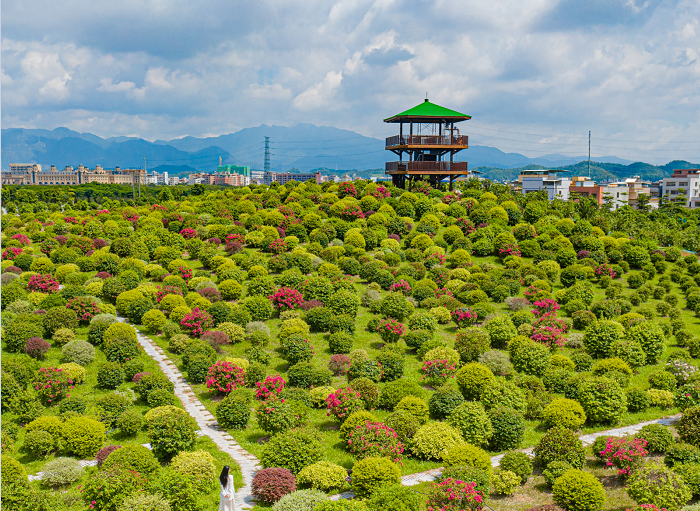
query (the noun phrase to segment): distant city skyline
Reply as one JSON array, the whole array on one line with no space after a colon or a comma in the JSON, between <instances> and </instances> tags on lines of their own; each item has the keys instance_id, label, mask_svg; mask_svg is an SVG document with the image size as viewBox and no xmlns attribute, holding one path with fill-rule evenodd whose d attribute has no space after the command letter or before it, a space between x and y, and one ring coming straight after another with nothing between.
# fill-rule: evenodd
<instances>
[{"instance_id":1,"label":"distant city skyline","mask_svg":"<svg viewBox=\"0 0 700 511\"><path fill-rule=\"evenodd\" d=\"M62 2L6 0L2 5L2 127L53 128L61 126L102 136L135 136L149 140L220 135L263 124L288 126L300 123L334 126L380 139L395 133L381 120L417 104L428 94L432 101L474 116L462 128L472 145L485 145L534 157L554 153L572 156L587 153L589 129L592 133L592 156L609 155L661 164L673 159L700 161L700 3L692 0L565 0L430 2L378 0L259 2L150 2L90 3L80 0Z\"/></svg>"}]
</instances>

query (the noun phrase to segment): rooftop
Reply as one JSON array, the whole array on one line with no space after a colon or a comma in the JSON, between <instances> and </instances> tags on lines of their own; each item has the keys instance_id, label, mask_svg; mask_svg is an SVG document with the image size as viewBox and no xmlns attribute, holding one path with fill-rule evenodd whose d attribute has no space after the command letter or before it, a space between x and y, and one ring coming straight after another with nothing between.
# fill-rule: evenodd
<instances>
[{"instance_id":1,"label":"rooftop","mask_svg":"<svg viewBox=\"0 0 700 511\"><path fill-rule=\"evenodd\" d=\"M410 109L383 120L388 123L407 122L437 122L441 121L450 122L458 122L471 119L471 116L432 103L427 99L425 101Z\"/></svg>"}]
</instances>

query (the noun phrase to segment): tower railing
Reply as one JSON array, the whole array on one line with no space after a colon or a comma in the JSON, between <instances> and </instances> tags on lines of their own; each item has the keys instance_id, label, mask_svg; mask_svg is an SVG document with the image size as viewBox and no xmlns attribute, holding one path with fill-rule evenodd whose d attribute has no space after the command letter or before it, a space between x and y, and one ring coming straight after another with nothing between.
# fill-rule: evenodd
<instances>
[{"instance_id":1,"label":"tower railing","mask_svg":"<svg viewBox=\"0 0 700 511\"><path fill-rule=\"evenodd\" d=\"M385 147L402 146L406 145L431 146L468 146L468 136L464 135L453 136L413 135L395 135L397 136L387 137Z\"/></svg>"},{"instance_id":2,"label":"tower railing","mask_svg":"<svg viewBox=\"0 0 700 511\"><path fill-rule=\"evenodd\" d=\"M393 162L386 162L385 169L386 172L417 172L430 173L453 172L468 172L468 162L432 161L405 161L401 162L395 161Z\"/></svg>"}]
</instances>

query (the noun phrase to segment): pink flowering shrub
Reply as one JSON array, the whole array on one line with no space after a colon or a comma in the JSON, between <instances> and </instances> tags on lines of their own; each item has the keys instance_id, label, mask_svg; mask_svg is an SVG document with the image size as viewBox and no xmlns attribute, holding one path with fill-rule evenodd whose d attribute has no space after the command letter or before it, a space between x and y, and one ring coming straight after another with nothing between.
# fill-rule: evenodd
<instances>
[{"instance_id":1,"label":"pink flowering shrub","mask_svg":"<svg viewBox=\"0 0 700 511\"><path fill-rule=\"evenodd\" d=\"M471 234L477 230L473 222L468 218L463 218L459 217L453 225L455 225L460 228L465 235Z\"/></svg>"},{"instance_id":2,"label":"pink flowering shrub","mask_svg":"<svg viewBox=\"0 0 700 511\"><path fill-rule=\"evenodd\" d=\"M483 497L482 493L475 489L476 483L448 478L439 483L433 483L429 490L429 497L427 503L427 511L464 511L468 510L477 511L482 509Z\"/></svg>"},{"instance_id":3,"label":"pink flowering shrub","mask_svg":"<svg viewBox=\"0 0 700 511\"><path fill-rule=\"evenodd\" d=\"M206 384L207 388L215 390L220 393L228 393L238 388L245 386L245 370L231 362L220 360L210 367L207 374Z\"/></svg>"},{"instance_id":4,"label":"pink flowering shrub","mask_svg":"<svg viewBox=\"0 0 700 511\"><path fill-rule=\"evenodd\" d=\"M440 288L435 291L435 294L436 298L442 298L440 297L446 296L452 298L454 297L452 291L446 288Z\"/></svg>"},{"instance_id":5,"label":"pink flowering shrub","mask_svg":"<svg viewBox=\"0 0 700 511\"><path fill-rule=\"evenodd\" d=\"M425 259L424 264L427 268L432 268L436 266L439 266L444 264L446 260L446 256L442 254L432 254Z\"/></svg>"},{"instance_id":6,"label":"pink flowering shrub","mask_svg":"<svg viewBox=\"0 0 700 511\"><path fill-rule=\"evenodd\" d=\"M32 243L30 239L27 235L19 233L12 236L11 235L11 239L14 239L20 242L20 244L24 246L28 246Z\"/></svg>"},{"instance_id":7,"label":"pink flowering shrub","mask_svg":"<svg viewBox=\"0 0 700 511\"><path fill-rule=\"evenodd\" d=\"M347 197L345 196L357 197L357 191L352 182L343 182L339 185L338 194L341 198Z\"/></svg>"},{"instance_id":8,"label":"pink flowering shrub","mask_svg":"<svg viewBox=\"0 0 700 511\"><path fill-rule=\"evenodd\" d=\"M348 387L339 389L329 395L326 399L326 403L328 411L327 415L332 416L341 421L342 421L355 411L362 409L363 405L360 397L360 393L348 386Z\"/></svg>"},{"instance_id":9,"label":"pink flowering shrub","mask_svg":"<svg viewBox=\"0 0 700 511\"><path fill-rule=\"evenodd\" d=\"M281 375L273 375L271 376L267 376L263 382L256 382L256 399L263 401L266 401L272 397L276 397L280 395L286 384L286 382Z\"/></svg>"},{"instance_id":10,"label":"pink flowering shrub","mask_svg":"<svg viewBox=\"0 0 700 511\"><path fill-rule=\"evenodd\" d=\"M70 397L70 390L74 388L73 382L70 378L67 372L62 369L54 367L41 367L37 374L37 378L32 384L42 402L46 405L54 404L66 397Z\"/></svg>"},{"instance_id":11,"label":"pink flowering shrub","mask_svg":"<svg viewBox=\"0 0 700 511\"><path fill-rule=\"evenodd\" d=\"M390 292L400 292L405 295L409 295L411 293L412 289L409 283L402 279L393 283L390 287Z\"/></svg>"},{"instance_id":12,"label":"pink flowering shrub","mask_svg":"<svg viewBox=\"0 0 700 511\"><path fill-rule=\"evenodd\" d=\"M242 245L245 243L245 239L243 235L239 234L228 234L226 237L226 244L236 242L234 243L238 243Z\"/></svg>"},{"instance_id":13,"label":"pink flowering shrub","mask_svg":"<svg viewBox=\"0 0 700 511\"><path fill-rule=\"evenodd\" d=\"M552 299L544 299L533 302L534 308L531 312L536 316L542 316L550 314L556 314L556 311L561 308L557 301Z\"/></svg>"},{"instance_id":14,"label":"pink flowering shrub","mask_svg":"<svg viewBox=\"0 0 700 511\"><path fill-rule=\"evenodd\" d=\"M363 459L369 457L387 457L391 459L395 462L400 462L404 450L404 446L398 439L397 433L391 428L380 422L372 422L368 421L363 424L358 425L355 429L350 432L348 436L348 445L350 452L359 459Z\"/></svg>"},{"instance_id":15,"label":"pink flowering shrub","mask_svg":"<svg viewBox=\"0 0 700 511\"><path fill-rule=\"evenodd\" d=\"M183 292L181 288L176 286L168 285L160 286L159 285L156 295L157 302L160 303L162 298L170 294L175 294L183 297Z\"/></svg>"},{"instance_id":16,"label":"pink flowering shrub","mask_svg":"<svg viewBox=\"0 0 700 511\"><path fill-rule=\"evenodd\" d=\"M31 292L39 292L48 293L57 292L59 288L59 284L49 273L44 275L35 275L31 276L27 286L27 289Z\"/></svg>"},{"instance_id":17,"label":"pink flowering shrub","mask_svg":"<svg viewBox=\"0 0 700 511\"><path fill-rule=\"evenodd\" d=\"M478 313L472 309L464 308L456 309L451 312L452 321L456 324L457 328L465 328L473 325L477 322L478 318Z\"/></svg>"},{"instance_id":18,"label":"pink flowering shrub","mask_svg":"<svg viewBox=\"0 0 700 511\"><path fill-rule=\"evenodd\" d=\"M627 508L626 511L669 511L665 508L660 508L657 506L653 504L639 504L636 507L632 508Z\"/></svg>"},{"instance_id":19,"label":"pink flowering shrub","mask_svg":"<svg viewBox=\"0 0 700 511\"><path fill-rule=\"evenodd\" d=\"M8 259L12 260L17 256L22 253L22 249L18 247L12 247L5 249L2 253L2 260L4 260Z\"/></svg>"},{"instance_id":20,"label":"pink flowering shrub","mask_svg":"<svg viewBox=\"0 0 700 511\"><path fill-rule=\"evenodd\" d=\"M352 204L354 205L347 205L341 212L341 218L346 221L352 221L358 219L362 219L366 217L359 206Z\"/></svg>"},{"instance_id":21,"label":"pink flowering shrub","mask_svg":"<svg viewBox=\"0 0 700 511\"><path fill-rule=\"evenodd\" d=\"M534 321L531 339L547 346L551 349L562 348L566 342L564 335L566 333L567 327L565 323L550 314L545 314Z\"/></svg>"},{"instance_id":22,"label":"pink flowering shrub","mask_svg":"<svg viewBox=\"0 0 700 511\"><path fill-rule=\"evenodd\" d=\"M329 361L328 368L332 372L334 376L342 376L346 375L351 364L351 360L349 356L344 354L336 354L331 356Z\"/></svg>"},{"instance_id":23,"label":"pink flowering shrub","mask_svg":"<svg viewBox=\"0 0 700 511\"><path fill-rule=\"evenodd\" d=\"M185 228L180 231L180 235L184 238L187 239L191 239L196 237L197 235L197 231L193 229L189 228Z\"/></svg>"},{"instance_id":24,"label":"pink flowering shrub","mask_svg":"<svg viewBox=\"0 0 700 511\"><path fill-rule=\"evenodd\" d=\"M514 256L521 257L521 252L517 244L507 244L499 249L499 255L503 258L510 256Z\"/></svg>"},{"instance_id":25,"label":"pink flowering shrub","mask_svg":"<svg viewBox=\"0 0 700 511\"><path fill-rule=\"evenodd\" d=\"M304 301L303 296L299 291L293 288L281 287L272 295L268 296L276 310L280 312L300 307Z\"/></svg>"},{"instance_id":26,"label":"pink flowering shrub","mask_svg":"<svg viewBox=\"0 0 700 511\"><path fill-rule=\"evenodd\" d=\"M203 332L209 329L213 326L213 320L211 315L206 310L202 310L197 307L195 307L192 311L183 317L180 323L184 331L189 334L197 337L201 336Z\"/></svg>"},{"instance_id":27,"label":"pink flowering shrub","mask_svg":"<svg viewBox=\"0 0 700 511\"><path fill-rule=\"evenodd\" d=\"M456 370L456 366L445 359L441 359L437 360L432 360L424 361L421 368L423 375L422 379L426 380L432 385L441 385L450 378L454 378Z\"/></svg>"},{"instance_id":28,"label":"pink flowering shrub","mask_svg":"<svg viewBox=\"0 0 700 511\"><path fill-rule=\"evenodd\" d=\"M389 318L382 320L376 328L376 330L385 343L396 343L405 332L405 326L395 319Z\"/></svg>"},{"instance_id":29,"label":"pink flowering shrub","mask_svg":"<svg viewBox=\"0 0 700 511\"><path fill-rule=\"evenodd\" d=\"M629 476L634 469L641 465L648 453L646 447L647 441L640 438L618 438L610 437L607 442L605 448L600 452L600 456L605 462L607 467L617 467L619 475Z\"/></svg>"},{"instance_id":30,"label":"pink flowering shrub","mask_svg":"<svg viewBox=\"0 0 700 511\"><path fill-rule=\"evenodd\" d=\"M278 238L273 240L269 244L269 251L273 253L278 254L285 252L287 249L287 243L282 239Z\"/></svg>"},{"instance_id":31,"label":"pink flowering shrub","mask_svg":"<svg viewBox=\"0 0 700 511\"><path fill-rule=\"evenodd\" d=\"M75 311L81 323L86 324L96 315L101 313L101 310L93 298L85 297L77 297L69 300L66 306L67 308Z\"/></svg>"},{"instance_id":32,"label":"pink flowering shrub","mask_svg":"<svg viewBox=\"0 0 700 511\"><path fill-rule=\"evenodd\" d=\"M173 275L175 275L179 276L185 280L185 281L189 281L189 279L191 279L193 275L193 270L190 268L182 266L180 266L172 271Z\"/></svg>"},{"instance_id":33,"label":"pink flowering shrub","mask_svg":"<svg viewBox=\"0 0 700 511\"><path fill-rule=\"evenodd\" d=\"M608 276L614 279L618 275L609 264L603 263L595 269L595 274L599 277Z\"/></svg>"}]
</instances>

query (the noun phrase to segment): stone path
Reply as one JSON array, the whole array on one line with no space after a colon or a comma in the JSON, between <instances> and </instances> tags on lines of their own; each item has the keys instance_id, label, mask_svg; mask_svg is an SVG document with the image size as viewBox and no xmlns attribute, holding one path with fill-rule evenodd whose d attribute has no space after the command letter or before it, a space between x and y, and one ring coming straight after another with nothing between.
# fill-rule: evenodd
<instances>
[{"instance_id":1,"label":"stone path","mask_svg":"<svg viewBox=\"0 0 700 511\"><path fill-rule=\"evenodd\" d=\"M660 424L668 426L678 421L682 414L679 414L650 421L642 422L634 425L611 429L581 436L579 437L584 446L591 445L599 436L611 436L620 437L638 433L644 426L652 424ZM442 475L443 467L442 467L408 475L401 477L401 485L412 486L425 482L431 482L439 479ZM354 498L354 493L349 491L337 495L331 496L331 500L349 499ZM491 463L493 467L498 467L503 454L501 454L491 457ZM519 450L534 458L533 447Z\"/></svg>"},{"instance_id":2,"label":"stone path","mask_svg":"<svg viewBox=\"0 0 700 511\"><path fill-rule=\"evenodd\" d=\"M185 409L196 421L203 435L208 436L222 452L228 453L236 462L240 466L243 478L243 486L237 490L236 498L240 508L247 509L254 507L252 492L252 480L255 473L260 469L259 460L253 455L245 450L224 430L219 426L214 416L210 413L196 396L183 376L175 365L155 342L137 330L137 338L147 355L156 361L163 372L174 385L174 393L181 401ZM121 322L126 320L120 317Z\"/></svg>"}]
</instances>

